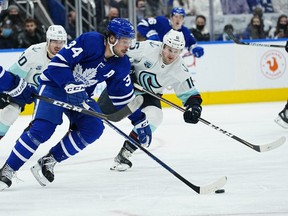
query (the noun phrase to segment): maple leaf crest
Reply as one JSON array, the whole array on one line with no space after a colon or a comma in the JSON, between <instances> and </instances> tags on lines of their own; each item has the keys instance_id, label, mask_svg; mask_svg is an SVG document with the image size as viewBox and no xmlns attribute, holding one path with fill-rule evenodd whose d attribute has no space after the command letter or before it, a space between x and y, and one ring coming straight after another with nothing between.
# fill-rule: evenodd
<instances>
[{"instance_id":1,"label":"maple leaf crest","mask_svg":"<svg viewBox=\"0 0 288 216\"><path fill-rule=\"evenodd\" d=\"M83 72L83 68L82 65L78 64L74 67L74 69L73 74L75 79L77 82L81 82L85 84L86 87L91 86L97 83L99 81L95 80L97 72L96 68L86 68Z\"/></svg>"}]
</instances>

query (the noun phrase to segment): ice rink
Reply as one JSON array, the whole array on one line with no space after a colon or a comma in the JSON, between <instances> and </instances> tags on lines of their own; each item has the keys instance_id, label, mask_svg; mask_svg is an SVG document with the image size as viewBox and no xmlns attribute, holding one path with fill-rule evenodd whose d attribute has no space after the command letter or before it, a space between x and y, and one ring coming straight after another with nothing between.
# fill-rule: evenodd
<instances>
[{"instance_id":1,"label":"ice rink","mask_svg":"<svg viewBox=\"0 0 288 216\"><path fill-rule=\"evenodd\" d=\"M59 127L50 141L42 145L34 155L20 170L17 175L20 180L15 180L10 188L0 193L0 216L46 216L50 215L63 216L185 216L288 216L288 141L278 148L268 152L259 153L200 122L196 125L187 124L183 121L181 112L172 108L164 108L164 121L154 135L153 143L148 150L157 157L193 184L200 185L206 185L223 176L227 176L228 180L224 187L226 192L222 194L199 195L139 149L132 157L133 168L126 172L114 172L109 170L114 158L122 146L123 138L107 126L103 136L96 142L77 155L55 166L56 179L53 183L45 187L41 187L30 172L30 167L36 163L37 159L47 153L51 146L57 143L68 129L67 121ZM239 137L254 144L260 145L268 143L287 135L288 131L275 124L274 119L283 108L286 102L240 104L234 105L213 105L203 107L202 118ZM12 150L14 143L30 120L31 116L23 116L18 119L9 132L0 142L0 163L1 167ZM130 122L126 119L116 125L127 134L132 128Z\"/></svg>"}]
</instances>

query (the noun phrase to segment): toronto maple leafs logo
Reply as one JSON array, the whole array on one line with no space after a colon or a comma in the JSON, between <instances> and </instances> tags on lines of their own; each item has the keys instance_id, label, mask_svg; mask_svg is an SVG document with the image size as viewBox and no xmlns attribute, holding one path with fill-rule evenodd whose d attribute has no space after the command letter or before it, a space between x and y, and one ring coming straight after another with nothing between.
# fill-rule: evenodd
<instances>
[{"instance_id":1,"label":"toronto maple leafs logo","mask_svg":"<svg viewBox=\"0 0 288 216\"><path fill-rule=\"evenodd\" d=\"M95 68L86 68L83 72L83 68L82 65L78 64L74 67L73 74L75 81L84 83L86 87L94 85L98 82L95 79L97 73L97 69Z\"/></svg>"}]
</instances>

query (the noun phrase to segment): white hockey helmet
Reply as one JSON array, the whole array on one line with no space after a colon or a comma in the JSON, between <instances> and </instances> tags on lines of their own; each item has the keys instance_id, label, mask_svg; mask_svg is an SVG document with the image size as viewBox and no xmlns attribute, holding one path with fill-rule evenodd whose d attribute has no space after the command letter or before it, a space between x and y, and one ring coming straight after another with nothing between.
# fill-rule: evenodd
<instances>
[{"instance_id":1,"label":"white hockey helmet","mask_svg":"<svg viewBox=\"0 0 288 216\"><path fill-rule=\"evenodd\" d=\"M163 40L163 44L164 44L172 48L178 49L180 50L184 48L185 46L185 41L183 33L172 29L164 35Z\"/></svg>"},{"instance_id":2,"label":"white hockey helmet","mask_svg":"<svg viewBox=\"0 0 288 216\"><path fill-rule=\"evenodd\" d=\"M46 36L47 42L50 42L50 40L56 40L65 41L65 45L67 42L67 34L64 28L60 25L51 25L50 27L49 25L48 31L47 29Z\"/></svg>"}]
</instances>

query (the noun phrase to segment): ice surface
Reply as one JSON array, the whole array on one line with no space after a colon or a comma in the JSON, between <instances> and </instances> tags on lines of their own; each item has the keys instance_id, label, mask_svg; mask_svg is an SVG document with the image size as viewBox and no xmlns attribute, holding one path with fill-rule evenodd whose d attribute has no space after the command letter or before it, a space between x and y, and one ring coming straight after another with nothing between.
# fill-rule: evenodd
<instances>
[{"instance_id":1,"label":"ice surface","mask_svg":"<svg viewBox=\"0 0 288 216\"><path fill-rule=\"evenodd\" d=\"M199 195L165 169L143 152L139 150L132 156L133 168L125 172L112 172L109 168L122 145L124 139L111 129L107 127L102 137L77 155L55 166L56 180L46 187L41 187L29 171L30 167L54 145L60 140L67 130L67 120L58 128L51 140L40 146L31 159L18 171L17 175L22 181L14 181L10 188L0 193L0 216L46 216L50 215L69 216L99 216L221 216L288 216L288 147L287 143L269 152L259 153L213 129L200 122L196 125L186 124L182 119L182 113L172 108L164 108L164 122L154 134L154 139L149 151L193 184L206 185L223 176L229 177L223 194ZM284 106L286 102L275 102L271 103L257 103L230 105L203 106L202 118L237 136L254 144L265 144L287 135L288 131L275 124L274 119ZM0 142L0 166L2 166L13 148L15 141L20 135L31 119L31 116L21 116L13 126L7 135ZM115 124L128 134L131 129L131 123L127 120Z\"/></svg>"}]
</instances>

